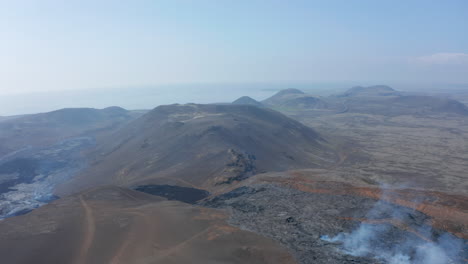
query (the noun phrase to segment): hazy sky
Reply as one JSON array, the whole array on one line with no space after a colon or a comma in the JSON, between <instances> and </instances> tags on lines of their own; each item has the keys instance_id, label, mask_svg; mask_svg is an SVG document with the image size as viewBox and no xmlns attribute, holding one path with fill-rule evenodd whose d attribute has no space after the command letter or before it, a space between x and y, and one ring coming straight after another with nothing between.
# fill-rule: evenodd
<instances>
[{"instance_id":1,"label":"hazy sky","mask_svg":"<svg viewBox=\"0 0 468 264\"><path fill-rule=\"evenodd\" d=\"M409 0L303 1L285 0L277 1L237 0L151 1L129 0L125 1L87 0L0 0L0 94L37 91L147 85L166 83L219 82L333 81L360 81L382 83L389 81L414 82L468 83L468 1L434 0Z\"/></svg>"}]
</instances>

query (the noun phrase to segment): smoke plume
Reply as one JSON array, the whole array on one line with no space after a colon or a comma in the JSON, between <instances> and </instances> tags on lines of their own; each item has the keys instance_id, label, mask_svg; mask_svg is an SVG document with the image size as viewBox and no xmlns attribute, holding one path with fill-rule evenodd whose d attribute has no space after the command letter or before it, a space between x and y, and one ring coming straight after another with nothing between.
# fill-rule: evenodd
<instances>
[{"instance_id":1,"label":"smoke plume","mask_svg":"<svg viewBox=\"0 0 468 264\"><path fill-rule=\"evenodd\" d=\"M384 263L393 264L438 264L465 263L463 259L466 258L466 254L464 241L448 233L443 233L437 230L433 230L427 222L428 218L423 214L412 209L395 205L385 201L385 191L383 197L373 207L367 214L365 218L359 219L361 223L358 228L349 233L341 233L333 237L323 236L322 239L326 241L338 244L344 253L355 256L375 258Z\"/></svg>"}]
</instances>

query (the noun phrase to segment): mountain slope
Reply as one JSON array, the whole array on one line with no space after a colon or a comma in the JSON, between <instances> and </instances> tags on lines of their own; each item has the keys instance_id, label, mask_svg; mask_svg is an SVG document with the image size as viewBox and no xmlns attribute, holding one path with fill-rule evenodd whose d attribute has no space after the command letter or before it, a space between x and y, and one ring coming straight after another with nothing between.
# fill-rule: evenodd
<instances>
[{"instance_id":1,"label":"mountain slope","mask_svg":"<svg viewBox=\"0 0 468 264\"><path fill-rule=\"evenodd\" d=\"M114 187L104 187L57 200L28 214L4 220L0 224L0 252L3 263L85 263L89 264L114 263L159 263L163 264L176 263L276 263L296 263L287 251L271 240L226 224L227 215L223 211L198 207L178 202L170 201L135 191Z\"/></svg>"},{"instance_id":2,"label":"mountain slope","mask_svg":"<svg viewBox=\"0 0 468 264\"><path fill-rule=\"evenodd\" d=\"M110 107L101 110L88 108L64 109L51 112L17 117L0 122L0 219L24 213L42 205L54 197L51 192L54 185L67 181L87 165L86 157L81 154L83 150L93 148L96 139L108 135L135 117L134 113L118 107Z\"/></svg>"},{"instance_id":3,"label":"mountain slope","mask_svg":"<svg viewBox=\"0 0 468 264\"><path fill-rule=\"evenodd\" d=\"M58 191L72 191L80 188L102 184L117 184L123 186L132 186L146 184L174 184L212 190L235 181L240 181L256 173L268 171L280 171L297 168L328 166L334 162L336 158L334 151L318 133L296 121L272 110L246 105L178 105L160 106L131 123L108 140L101 142L94 152L89 154L92 160L90 168L64 186Z\"/></svg>"},{"instance_id":4,"label":"mountain slope","mask_svg":"<svg viewBox=\"0 0 468 264\"><path fill-rule=\"evenodd\" d=\"M101 131L115 129L127 122L135 117L131 112L119 107L110 107L103 109L81 108L70 108L44 113L22 116L0 122L0 157L28 146L45 146L53 144L67 138L75 136L83 136L86 134L99 134Z\"/></svg>"}]
</instances>

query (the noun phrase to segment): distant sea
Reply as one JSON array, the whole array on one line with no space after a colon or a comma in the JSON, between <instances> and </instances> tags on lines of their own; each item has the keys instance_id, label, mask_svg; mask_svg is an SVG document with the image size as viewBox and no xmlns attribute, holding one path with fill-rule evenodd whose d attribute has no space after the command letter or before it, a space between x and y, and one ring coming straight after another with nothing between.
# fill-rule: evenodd
<instances>
[{"instance_id":1,"label":"distant sea","mask_svg":"<svg viewBox=\"0 0 468 264\"><path fill-rule=\"evenodd\" d=\"M457 85L451 84L427 84L383 82L379 83L353 82L321 83L317 82L313 83L282 82L280 83L221 83L215 84L211 83L158 85L131 87L119 87L61 91L28 93L7 95L0 95L0 116L6 116L46 112L63 108L78 107L104 108L110 106L119 106L131 110L152 109L159 105L179 103L224 103L231 102L240 97L246 95L260 101L271 96L280 90L288 88L296 88L315 96L326 96L340 93L354 86L361 85L366 86L380 84L386 84L400 91L440 94L451 92L457 94L468 92L468 84Z\"/></svg>"},{"instance_id":2,"label":"distant sea","mask_svg":"<svg viewBox=\"0 0 468 264\"><path fill-rule=\"evenodd\" d=\"M151 109L159 105L179 103L216 103L231 102L240 97L246 95L258 100L263 100L280 90L288 88L296 88L317 96L325 96L343 91L355 84L303 83L242 83L240 84L179 84L136 87L121 87L94 89L42 92L7 95L0 95L0 116L5 116L46 112L63 108L78 107L104 108L110 106L119 106L130 110L143 109Z\"/></svg>"}]
</instances>

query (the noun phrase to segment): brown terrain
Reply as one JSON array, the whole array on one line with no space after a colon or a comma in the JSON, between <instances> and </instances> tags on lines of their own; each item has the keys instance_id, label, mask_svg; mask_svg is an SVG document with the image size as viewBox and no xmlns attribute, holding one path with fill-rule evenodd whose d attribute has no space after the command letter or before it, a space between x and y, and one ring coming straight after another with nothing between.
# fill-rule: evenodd
<instances>
[{"instance_id":1,"label":"brown terrain","mask_svg":"<svg viewBox=\"0 0 468 264\"><path fill-rule=\"evenodd\" d=\"M175 201L170 201L143 193L115 187L103 187L98 189L94 189L53 202L29 214L5 220L0 224L0 254L4 263L158 263L296 263L289 253L271 240L226 224L227 214L220 210L196 207Z\"/></svg>"}]
</instances>

